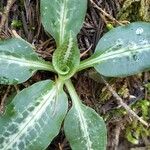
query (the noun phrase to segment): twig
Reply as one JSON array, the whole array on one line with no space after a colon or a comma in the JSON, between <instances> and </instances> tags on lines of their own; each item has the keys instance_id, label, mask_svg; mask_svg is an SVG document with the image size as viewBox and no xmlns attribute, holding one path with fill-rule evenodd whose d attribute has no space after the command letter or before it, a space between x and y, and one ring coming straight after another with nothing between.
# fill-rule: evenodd
<instances>
[{"instance_id":1,"label":"twig","mask_svg":"<svg viewBox=\"0 0 150 150\"><path fill-rule=\"evenodd\" d=\"M2 114L4 111L4 104L8 94L10 90L10 87L12 86L9 85L6 91L6 92L3 97L0 104L0 113Z\"/></svg>"},{"instance_id":2,"label":"twig","mask_svg":"<svg viewBox=\"0 0 150 150\"><path fill-rule=\"evenodd\" d=\"M101 12L107 17L111 20L122 26L124 24L121 23L109 14L106 12L101 8L92 0L89 1L94 5L95 9L96 8Z\"/></svg>"},{"instance_id":3,"label":"twig","mask_svg":"<svg viewBox=\"0 0 150 150\"><path fill-rule=\"evenodd\" d=\"M114 150L118 150L119 141L120 131L121 133L121 128L122 124L119 122L117 122L115 128L113 128L113 133L116 133L112 135L114 136L113 137L111 142L112 144L112 146Z\"/></svg>"},{"instance_id":4,"label":"twig","mask_svg":"<svg viewBox=\"0 0 150 150\"><path fill-rule=\"evenodd\" d=\"M17 38L21 38L15 30L13 30L11 31L13 36Z\"/></svg>"},{"instance_id":5,"label":"twig","mask_svg":"<svg viewBox=\"0 0 150 150\"><path fill-rule=\"evenodd\" d=\"M7 4L2 15L2 17L0 25L0 34L4 26L6 21L8 18L9 13L12 5L14 4L15 0L8 0Z\"/></svg>"},{"instance_id":6,"label":"twig","mask_svg":"<svg viewBox=\"0 0 150 150\"><path fill-rule=\"evenodd\" d=\"M89 48L87 50L80 54L80 58L82 58L86 53L90 51L93 45L92 43Z\"/></svg>"},{"instance_id":7,"label":"twig","mask_svg":"<svg viewBox=\"0 0 150 150\"><path fill-rule=\"evenodd\" d=\"M17 95L20 91L17 85L14 85L14 87L17 93Z\"/></svg>"},{"instance_id":8,"label":"twig","mask_svg":"<svg viewBox=\"0 0 150 150\"><path fill-rule=\"evenodd\" d=\"M58 143L59 147L59 150L63 150L60 143Z\"/></svg>"},{"instance_id":9,"label":"twig","mask_svg":"<svg viewBox=\"0 0 150 150\"><path fill-rule=\"evenodd\" d=\"M137 115L127 104L123 102L123 99L116 93L117 92L113 90L113 89L106 80L102 77L102 79L104 82L109 91L111 92L114 98L116 98L116 99L121 106L130 114L135 118L141 122L143 124L148 127L149 127L149 124Z\"/></svg>"}]
</instances>

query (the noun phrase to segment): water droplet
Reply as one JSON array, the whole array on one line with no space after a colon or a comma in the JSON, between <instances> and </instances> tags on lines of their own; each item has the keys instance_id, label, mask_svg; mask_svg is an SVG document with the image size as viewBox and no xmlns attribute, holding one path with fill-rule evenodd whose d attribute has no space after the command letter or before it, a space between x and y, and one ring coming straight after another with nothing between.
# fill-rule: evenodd
<instances>
[{"instance_id":1,"label":"water droplet","mask_svg":"<svg viewBox=\"0 0 150 150\"><path fill-rule=\"evenodd\" d=\"M137 27L136 33L137 35L141 35L144 31L143 28L139 27L138 29Z\"/></svg>"},{"instance_id":2,"label":"water droplet","mask_svg":"<svg viewBox=\"0 0 150 150\"><path fill-rule=\"evenodd\" d=\"M136 54L133 54L132 56L134 61L137 61L138 58Z\"/></svg>"},{"instance_id":3,"label":"water droplet","mask_svg":"<svg viewBox=\"0 0 150 150\"><path fill-rule=\"evenodd\" d=\"M141 45L145 45L149 44L148 40L144 39L140 39L142 40L139 40L139 44Z\"/></svg>"},{"instance_id":4,"label":"water droplet","mask_svg":"<svg viewBox=\"0 0 150 150\"><path fill-rule=\"evenodd\" d=\"M121 48L124 42L123 43L122 39L118 39L116 42L116 47L114 48Z\"/></svg>"},{"instance_id":5,"label":"water droplet","mask_svg":"<svg viewBox=\"0 0 150 150\"><path fill-rule=\"evenodd\" d=\"M31 112L34 110L34 107L32 106L27 109L30 113Z\"/></svg>"},{"instance_id":6,"label":"water droplet","mask_svg":"<svg viewBox=\"0 0 150 150\"><path fill-rule=\"evenodd\" d=\"M47 8L49 7L45 7L45 10L49 9Z\"/></svg>"},{"instance_id":7,"label":"water droplet","mask_svg":"<svg viewBox=\"0 0 150 150\"><path fill-rule=\"evenodd\" d=\"M131 50L133 50L137 48L137 47L136 43L132 42L129 42L128 48Z\"/></svg>"},{"instance_id":8,"label":"water droplet","mask_svg":"<svg viewBox=\"0 0 150 150\"><path fill-rule=\"evenodd\" d=\"M117 45L121 45L122 47L123 43L122 39L118 39L116 42Z\"/></svg>"}]
</instances>

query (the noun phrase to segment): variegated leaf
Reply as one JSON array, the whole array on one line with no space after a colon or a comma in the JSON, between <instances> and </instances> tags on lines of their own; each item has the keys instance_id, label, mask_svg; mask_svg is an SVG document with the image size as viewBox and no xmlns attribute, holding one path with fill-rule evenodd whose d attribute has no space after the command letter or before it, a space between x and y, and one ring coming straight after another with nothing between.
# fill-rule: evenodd
<instances>
[{"instance_id":1,"label":"variegated leaf","mask_svg":"<svg viewBox=\"0 0 150 150\"><path fill-rule=\"evenodd\" d=\"M58 46L60 46L63 42L64 44L64 40L68 35L71 30L74 34L74 36L76 36L78 32L79 32L84 20L86 12L87 6L87 0L41 0L41 17L43 25L46 31L52 35L55 39Z\"/></svg>"},{"instance_id":2,"label":"variegated leaf","mask_svg":"<svg viewBox=\"0 0 150 150\"><path fill-rule=\"evenodd\" d=\"M150 59L149 61L150 55L150 23L140 22L136 22L125 26L122 26L112 29L101 38L96 48L96 50L93 56L87 60L83 61L80 66L80 70L92 66L94 66L97 71L101 74L106 76L110 76L114 77L119 76L127 76L135 74L150 69Z\"/></svg>"},{"instance_id":3,"label":"variegated leaf","mask_svg":"<svg viewBox=\"0 0 150 150\"><path fill-rule=\"evenodd\" d=\"M105 150L106 148L106 140L107 142L106 134L107 136L105 124L102 118L92 109L82 104L80 106L76 106L74 105L68 113L65 119L64 127L65 133L66 136L71 146L72 150Z\"/></svg>"},{"instance_id":4,"label":"variegated leaf","mask_svg":"<svg viewBox=\"0 0 150 150\"><path fill-rule=\"evenodd\" d=\"M64 78L69 78L73 75L74 75L75 72L80 62L80 54L76 40L74 40L71 34L71 32L69 38L66 39L65 42L56 49L53 55L53 65L55 69L60 76Z\"/></svg>"},{"instance_id":5,"label":"variegated leaf","mask_svg":"<svg viewBox=\"0 0 150 150\"><path fill-rule=\"evenodd\" d=\"M106 127L104 122L102 118L92 109L82 104L71 82L70 81L66 81L65 83L70 95L73 102L73 105L71 109L68 113L66 117L64 122L64 126L65 134L69 142L72 149L73 150L104 150L106 149L107 137Z\"/></svg>"},{"instance_id":6,"label":"variegated leaf","mask_svg":"<svg viewBox=\"0 0 150 150\"><path fill-rule=\"evenodd\" d=\"M4 115L0 117L0 149L5 150L42 150L46 148L50 143L54 137L58 134L63 120L67 111L67 99L66 94L62 91L62 87L61 83L54 84L51 80L47 80L36 83L30 87L25 89L18 94L11 103L7 106L6 111Z\"/></svg>"},{"instance_id":7,"label":"variegated leaf","mask_svg":"<svg viewBox=\"0 0 150 150\"><path fill-rule=\"evenodd\" d=\"M20 83L25 81L32 76L35 71L40 70L45 70L54 71L54 70L51 64L46 62L42 59L38 57L36 53L33 51L33 47L28 43L22 39L17 38L13 38L8 40L2 41L0 41L0 80L0 84L15 84Z\"/></svg>"}]
</instances>

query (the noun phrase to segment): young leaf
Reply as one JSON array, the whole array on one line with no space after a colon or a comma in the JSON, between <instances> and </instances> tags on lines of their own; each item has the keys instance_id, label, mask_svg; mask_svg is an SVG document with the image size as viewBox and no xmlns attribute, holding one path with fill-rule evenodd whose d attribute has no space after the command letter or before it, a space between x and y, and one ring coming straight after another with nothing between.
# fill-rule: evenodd
<instances>
[{"instance_id":1,"label":"young leaf","mask_svg":"<svg viewBox=\"0 0 150 150\"><path fill-rule=\"evenodd\" d=\"M35 84L30 87L25 89L17 95L11 103L7 106L6 110L5 115L0 117L0 149L5 149L10 150L8 149L21 150L27 149L34 150L42 150L46 148L50 143L54 137L58 134L61 127L61 124L66 114L68 105L67 100L67 96L62 90L62 86L60 82L55 84L49 80L45 80L47 81L42 81Z\"/></svg>"},{"instance_id":2,"label":"young leaf","mask_svg":"<svg viewBox=\"0 0 150 150\"><path fill-rule=\"evenodd\" d=\"M107 138L106 127L104 122L102 118L92 109L82 104L79 99L71 83L66 82L66 85L72 99L73 103L73 105L71 109L68 113L65 119L64 126L65 134L73 150L105 150L106 148L106 144Z\"/></svg>"},{"instance_id":3,"label":"young leaf","mask_svg":"<svg viewBox=\"0 0 150 150\"><path fill-rule=\"evenodd\" d=\"M54 70L51 64L46 62L42 59L38 57L36 53L33 51L33 47L22 39L17 38L13 38L8 40L2 41L0 41L0 80L0 84L15 84L20 83L25 81L32 76L33 73L38 70L47 70L54 71Z\"/></svg>"},{"instance_id":4,"label":"young leaf","mask_svg":"<svg viewBox=\"0 0 150 150\"><path fill-rule=\"evenodd\" d=\"M65 42L56 49L53 55L53 65L58 74L65 78L70 78L75 72L80 62L80 54L76 40L75 41L70 33L69 39L68 37L65 41Z\"/></svg>"},{"instance_id":5,"label":"young leaf","mask_svg":"<svg viewBox=\"0 0 150 150\"><path fill-rule=\"evenodd\" d=\"M96 48L95 54L90 58L89 59L82 62L80 66L79 70L95 65L95 69L101 74L106 76L110 76L114 77L119 76L125 76L132 75L145 70L150 69L150 60L149 62L150 54L150 23L138 22L123 26L121 26L111 30L102 37L99 42Z\"/></svg>"},{"instance_id":6,"label":"young leaf","mask_svg":"<svg viewBox=\"0 0 150 150\"><path fill-rule=\"evenodd\" d=\"M74 36L76 36L82 26L85 17L87 6L87 0L46 0L41 0L41 17L43 25L46 31L52 35L56 41L57 45L58 46L59 46L64 43L64 40L67 36L68 38L68 32L69 34L71 30L74 34Z\"/></svg>"}]
</instances>

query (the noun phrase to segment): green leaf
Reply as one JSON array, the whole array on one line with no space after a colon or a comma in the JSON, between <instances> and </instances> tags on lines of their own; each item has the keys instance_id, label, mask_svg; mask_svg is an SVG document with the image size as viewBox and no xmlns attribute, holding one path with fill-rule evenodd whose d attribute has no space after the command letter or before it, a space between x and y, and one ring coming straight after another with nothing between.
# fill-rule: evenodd
<instances>
[{"instance_id":1,"label":"green leaf","mask_svg":"<svg viewBox=\"0 0 150 150\"><path fill-rule=\"evenodd\" d=\"M57 134L58 134L61 127L62 122L67 112L68 103L67 102L67 98L66 94L62 90L62 86L60 82L54 84L51 80L47 80L36 83L30 87L25 89L18 94L11 103L7 106L6 111L4 115L0 117L0 149L7 150L11 149L18 150L42 150L46 148Z\"/></svg>"},{"instance_id":2,"label":"green leaf","mask_svg":"<svg viewBox=\"0 0 150 150\"><path fill-rule=\"evenodd\" d=\"M127 76L131 75L150 69L150 59L149 61L150 55L150 23L140 22L136 22L125 26L121 26L111 30L102 37L99 42L96 48L96 50L93 56L87 60L83 61L80 66L79 70L92 66L95 66L95 69L101 74L107 76L115 77L118 76Z\"/></svg>"},{"instance_id":3,"label":"green leaf","mask_svg":"<svg viewBox=\"0 0 150 150\"><path fill-rule=\"evenodd\" d=\"M106 135L106 128L103 119L92 109L82 104L83 105L77 106L79 107L73 106L67 115L65 119L64 130L65 130L65 134L73 150L105 150L106 148L106 140L107 142Z\"/></svg>"},{"instance_id":4,"label":"green leaf","mask_svg":"<svg viewBox=\"0 0 150 150\"><path fill-rule=\"evenodd\" d=\"M65 42L56 49L53 55L53 65L58 74L64 78L69 78L74 74L76 70L79 65L80 61L80 54L76 40L74 40L71 34L71 32L69 38L66 39Z\"/></svg>"},{"instance_id":5,"label":"green leaf","mask_svg":"<svg viewBox=\"0 0 150 150\"><path fill-rule=\"evenodd\" d=\"M33 51L33 47L22 39L17 38L13 38L8 40L2 41L0 41L0 80L0 84L15 84L20 83L25 81L29 78L38 70L45 70L54 71L54 70L51 64L46 62L42 59L38 57L36 53Z\"/></svg>"},{"instance_id":6,"label":"green leaf","mask_svg":"<svg viewBox=\"0 0 150 150\"><path fill-rule=\"evenodd\" d=\"M56 41L56 42L58 46L64 43L64 39L67 37L71 30L74 34L74 36L76 36L82 26L85 17L87 6L87 0L41 0L41 17L43 25L46 31L52 35Z\"/></svg>"},{"instance_id":7,"label":"green leaf","mask_svg":"<svg viewBox=\"0 0 150 150\"><path fill-rule=\"evenodd\" d=\"M105 150L106 148L107 135L106 131L106 127L104 122L102 118L92 109L82 104L77 95L73 87L70 83L66 82L66 85L72 99L73 103L73 105L71 109L68 113L65 119L64 126L65 134L73 150Z\"/></svg>"}]
</instances>

